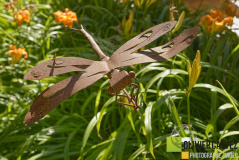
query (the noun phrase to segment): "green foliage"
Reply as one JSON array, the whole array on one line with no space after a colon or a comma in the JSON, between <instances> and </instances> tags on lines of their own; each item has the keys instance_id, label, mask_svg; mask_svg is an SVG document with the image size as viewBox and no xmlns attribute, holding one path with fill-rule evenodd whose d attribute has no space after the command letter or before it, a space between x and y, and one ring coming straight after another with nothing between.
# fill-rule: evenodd
<instances>
[{"instance_id":1,"label":"green foliage","mask_svg":"<svg viewBox=\"0 0 239 160\"><path fill-rule=\"evenodd\" d=\"M115 102L115 98L105 92L108 85L108 78L103 78L91 86L77 93L63 102L38 122L28 127L23 126L24 117L36 96L49 86L77 73L70 73L37 81L28 81L23 79L24 74L35 65L50 59L57 53L57 57L80 57L97 60L96 56L87 40L80 33L64 28L61 23L57 25L54 20L53 12L67 8L77 13L79 23L74 23L73 28L79 28L81 23L95 39L104 52L109 56L121 45L131 38L148 28L160 23L169 21L169 12L170 4L168 0L157 1L147 8L140 8L134 5L134 1L129 1L124 4L118 1L102 0L54 1L50 0L24 1L19 0L18 10L31 4L33 5L30 23L25 22L19 27L13 21L13 11L4 9L5 1L1 1L0 8L0 90L0 159L72 159L146 159L150 158L163 159L180 159L180 154L166 153L166 137L170 136L174 126L188 123L187 100L184 90L188 88L187 60L192 61L197 50L201 51L201 63L202 69L199 78L190 95L190 119L199 140L219 141L223 140L238 141L238 123L239 119L236 112L239 96L238 92L239 74L239 51L238 38L235 33L228 29L224 32L211 35L201 31L200 35L196 38L192 45L176 56L164 62L131 66L123 69L135 71L140 85L139 103L142 109L135 113L132 108L120 106ZM173 34L168 34L145 47L150 48L164 44L187 28L197 26L200 18L205 12L199 11L191 15L181 2L177 7L178 13L174 15L177 21L181 12L185 11L185 17L181 27ZM11 64L10 57L6 53L10 48L12 44L25 48L29 55L26 59L22 59L14 65ZM132 34L124 35L123 28L118 27L122 24L124 16L128 17L132 9L134 13L132 28ZM228 153L233 150L226 149L219 152ZM222 90L216 80L220 81L224 87ZM182 136L186 133L182 132ZM207 150L211 152L217 151Z\"/></svg>"}]
</instances>

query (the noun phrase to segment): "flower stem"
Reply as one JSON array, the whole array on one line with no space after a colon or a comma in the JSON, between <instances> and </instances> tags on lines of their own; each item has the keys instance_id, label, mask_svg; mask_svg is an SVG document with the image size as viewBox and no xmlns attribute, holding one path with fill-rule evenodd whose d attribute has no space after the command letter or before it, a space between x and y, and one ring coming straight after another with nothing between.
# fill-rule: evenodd
<instances>
[{"instance_id":1,"label":"flower stem","mask_svg":"<svg viewBox=\"0 0 239 160\"><path fill-rule=\"evenodd\" d=\"M190 118L190 101L189 100L190 96L190 92L189 90L187 97L187 105L188 119L188 125L191 125Z\"/></svg>"}]
</instances>

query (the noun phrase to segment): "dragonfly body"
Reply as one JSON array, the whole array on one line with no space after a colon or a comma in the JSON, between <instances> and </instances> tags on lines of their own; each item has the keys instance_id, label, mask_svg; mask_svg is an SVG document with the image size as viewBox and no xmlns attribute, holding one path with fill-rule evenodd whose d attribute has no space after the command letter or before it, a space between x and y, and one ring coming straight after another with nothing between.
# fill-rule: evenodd
<instances>
[{"instance_id":1,"label":"dragonfly body","mask_svg":"<svg viewBox=\"0 0 239 160\"><path fill-rule=\"evenodd\" d=\"M172 57L186 48L190 45L200 31L200 27L195 27L188 29L172 40L164 45L134 53L136 51L170 31L175 25L177 21L170 21L157 25L146 30L137 36L127 42L114 52L112 56L108 57L103 53L92 37L83 28L79 29L72 29L79 31L87 38L98 57L99 57L100 61L95 61L83 58L73 57L53 58L53 60L49 60L39 64L27 72L24 78L30 80L36 80L58 75L69 72L77 71L84 72L70 77L69 77L44 90L34 101L25 117L25 124L29 125L37 121L42 118L63 101L72 95L96 82L104 76L107 75L110 80L109 81L110 86L107 90L108 93L116 96L116 102L123 105L128 105L134 107L135 111L140 108L137 103L139 87L136 83L135 73L131 71L129 73L125 71L121 71L117 68L125 66L143 63L163 61ZM117 101L117 97L127 97L129 103L125 103L121 101ZM134 86L130 94L124 89L129 85ZM136 99L132 96L135 90L136 88ZM123 91L125 94L121 96L120 91Z\"/></svg>"},{"instance_id":2,"label":"dragonfly body","mask_svg":"<svg viewBox=\"0 0 239 160\"><path fill-rule=\"evenodd\" d=\"M107 92L108 94L112 94L112 95L116 93L117 94L122 90L132 83L132 78L133 78L135 77L131 77L129 73L126 71L125 70L121 71L117 69L114 69L112 73L111 72L111 77L109 81L110 86L111 87L107 88Z\"/></svg>"}]
</instances>

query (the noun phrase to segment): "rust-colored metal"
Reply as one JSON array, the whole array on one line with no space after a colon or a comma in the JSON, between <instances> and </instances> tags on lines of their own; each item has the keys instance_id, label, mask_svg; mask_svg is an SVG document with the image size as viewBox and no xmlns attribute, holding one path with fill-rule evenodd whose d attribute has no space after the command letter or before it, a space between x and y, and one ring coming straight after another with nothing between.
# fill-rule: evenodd
<instances>
[{"instance_id":1,"label":"rust-colored metal","mask_svg":"<svg viewBox=\"0 0 239 160\"><path fill-rule=\"evenodd\" d=\"M119 94L118 93L130 84L132 83L131 78L128 73L127 71L123 70L124 71L114 70L114 71L111 75L112 77L109 81L110 86L112 86L107 89L107 90L109 94L115 93ZM110 89L110 93L109 91Z\"/></svg>"},{"instance_id":2,"label":"rust-colored metal","mask_svg":"<svg viewBox=\"0 0 239 160\"><path fill-rule=\"evenodd\" d=\"M25 74L24 78L30 80L36 80L69 72L77 71L81 71L85 73L72 76L59 82L43 91L34 101L25 117L25 125L29 125L37 121L42 118L54 108L70 96L96 82L106 74L109 78L109 82L110 86L107 90L108 93L116 96L116 102L120 104L134 107L135 112L139 107L137 103L138 100L139 86L136 84L137 80L133 71L127 72L118 70L117 68L125 66L143 63L161 61L168 59L172 57L186 48L190 45L200 31L200 27L194 27L187 30L166 44L160 46L135 53L133 52L145 46L171 30L175 25L177 21L169 21L150 28L128 41L117 50L114 53L111 57L107 57L101 50L90 34L87 33L81 25L81 29L71 29L74 30L79 31L87 38L100 60L101 61L94 61L82 58L72 57L56 58L56 54L54 55L53 60L46 61L34 67ZM124 88L131 84L133 87L130 94ZM126 97L129 103L118 101L118 97L122 98ZM136 98L132 97L135 89L137 89ZM125 94L120 94L121 89Z\"/></svg>"},{"instance_id":3,"label":"rust-colored metal","mask_svg":"<svg viewBox=\"0 0 239 160\"><path fill-rule=\"evenodd\" d=\"M137 104L138 97L139 91L139 86L136 84L137 80L135 77L135 73L132 71L128 72L124 70L122 71L117 70L119 69L114 69L110 76L112 77L109 82L109 83L111 87L108 87L107 89L107 93L115 96L116 100L117 103L123 105L134 107L135 113L139 107L140 108ZM134 86L133 87L130 95L124 88L130 85ZM129 103L125 103L122 101L118 101L118 97L125 97L127 98ZM133 96L134 90L136 86L137 87L136 100ZM126 95L119 94L122 89L125 94ZM135 81L135 83L132 83L132 79L136 80ZM133 104L130 104L131 103Z\"/></svg>"}]
</instances>

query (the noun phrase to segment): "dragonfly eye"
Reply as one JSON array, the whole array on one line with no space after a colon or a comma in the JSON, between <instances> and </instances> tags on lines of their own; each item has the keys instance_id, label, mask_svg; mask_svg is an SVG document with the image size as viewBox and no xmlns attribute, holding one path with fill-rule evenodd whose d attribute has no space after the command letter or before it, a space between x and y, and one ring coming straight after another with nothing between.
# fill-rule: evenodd
<instances>
[{"instance_id":1,"label":"dragonfly eye","mask_svg":"<svg viewBox=\"0 0 239 160\"><path fill-rule=\"evenodd\" d=\"M130 77L133 78L135 77L135 72L134 71L130 71L129 74Z\"/></svg>"},{"instance_id":2,"label":"dragonfly eye","mask_svg":"<svg viewBox=\"0 0 239 160\"><path fill-rule=\"evenodd\" d=\"M170 29L171 28L171 24L168 24L164 26L162 31L166 31Z\"/></svg>"}]
</instances>

